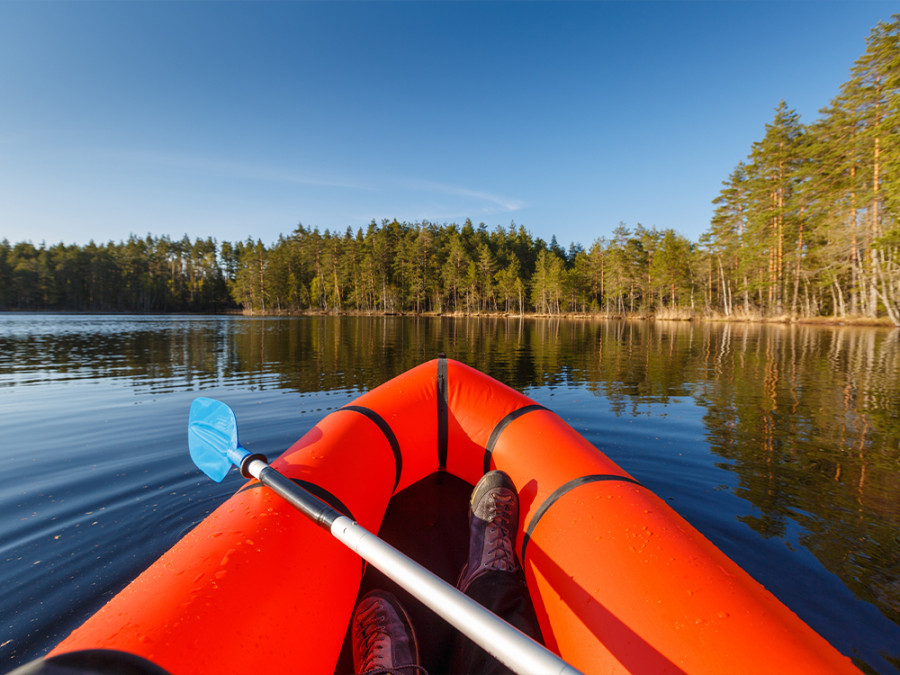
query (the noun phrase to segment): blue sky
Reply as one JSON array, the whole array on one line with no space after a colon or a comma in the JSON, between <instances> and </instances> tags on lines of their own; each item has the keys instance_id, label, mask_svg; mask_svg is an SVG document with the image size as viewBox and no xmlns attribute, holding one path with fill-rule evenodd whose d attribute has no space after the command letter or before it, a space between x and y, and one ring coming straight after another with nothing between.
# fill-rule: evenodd
<instances>
[{"instance_id":1,"label":"blue sky","mask_svg":"<svg viewBox=\"0 0 900 675\"><path fill-rule=\"evenodd\" d=\"M0 239L77 243L126 239L131 233L239 240L251 236L269 244L298 225L343 231L387 218L495 225L522 224L536 236L587 245L621 223L674 229L695 241L707 229L720 184L760 137L782 98L809 123L838 92L874 24L899 10L896 3L872 0L783 2L199 2L72 2L0 0Z\"/></svg>"}]
</instances>

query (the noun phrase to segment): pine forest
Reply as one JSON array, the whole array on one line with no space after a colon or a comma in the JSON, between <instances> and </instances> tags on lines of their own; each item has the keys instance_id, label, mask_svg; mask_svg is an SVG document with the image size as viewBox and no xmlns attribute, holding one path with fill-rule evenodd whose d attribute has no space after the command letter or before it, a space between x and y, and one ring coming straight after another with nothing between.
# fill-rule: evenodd
<instances>
[{"instance_id":1,"label":"pine forest","mask_svg":"<svg viewBox=\"0 0 900 675\"><path fill-rule=\"evenodd\" d=\"M708 230L694 243L671 229L622 224L585 246L535 238L523 225L495 226L385 220L339 232L301 226L269 245L252 238L239 242L132 235L126 242L80 245L0 242L0 309L135 312L219 312L237 310L254 313L349 312L471 314L496 313L515 314L797 319L820 317L885 319L900 327L900 13L871 30L864 53L851 68L848 80L816 120L807 124L782 100L761 135L723 183Z\"/></svg>"}]
</instances>

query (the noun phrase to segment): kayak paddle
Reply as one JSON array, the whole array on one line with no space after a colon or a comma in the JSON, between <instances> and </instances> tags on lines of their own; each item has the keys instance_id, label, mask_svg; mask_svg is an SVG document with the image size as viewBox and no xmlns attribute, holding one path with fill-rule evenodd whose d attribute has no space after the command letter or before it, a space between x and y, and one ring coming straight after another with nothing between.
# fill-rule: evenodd
<instances>
[{"instance_id":1,"label":"kayak paddle","mask_svg":"<svg viewBox=\"0 0 900 675\"><path fill-rule=\"evenodd\" d=\"M333 536L398 584L470 639L514 671L523 675L547 674L576 675L580 672L545 647L506 622L354 521L323 502L268 465L264 456L251 453L240 445L235 414L225 403L202 397L194 400L191 407L188 433L190 454L196 465L213 480L221 482L233 464L244 476L255 478L281 496L321 527L330 531Z\"/></svg>"}]
</instances>

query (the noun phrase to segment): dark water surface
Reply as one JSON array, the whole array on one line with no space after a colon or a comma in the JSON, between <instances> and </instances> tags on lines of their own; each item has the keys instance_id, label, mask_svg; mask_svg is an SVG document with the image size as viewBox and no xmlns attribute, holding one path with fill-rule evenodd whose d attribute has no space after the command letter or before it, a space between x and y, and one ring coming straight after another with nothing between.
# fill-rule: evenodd
<instances>
[{"instance_id":1,"label":"dark water surface","mask_svg":"<svg viewBox=\"0 0 900 675\"><path fill-rule=\"evenodd\" d=\"M505 382L552 409L640 481L645 483L866 672L900 673L900 334L886 329L574 321L378 318L133 317L7 314L0 319L0 673L45 653L233 492L243 482L234 472L220 485L196 471L187 452L186 429L190 401L199 394L222 399L236 409L245 446L274 458L327 413L371 388L442 351Z\"/></svg>"}]
</instances>

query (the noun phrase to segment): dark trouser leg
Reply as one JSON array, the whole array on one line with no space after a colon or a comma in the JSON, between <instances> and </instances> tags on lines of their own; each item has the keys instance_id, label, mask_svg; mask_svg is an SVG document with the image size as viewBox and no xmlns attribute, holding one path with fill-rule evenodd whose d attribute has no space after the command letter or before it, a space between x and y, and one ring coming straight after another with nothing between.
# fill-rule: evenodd
<instances>
[{"instance_id":1,"label":"dark trouser leg","mask_svg":"<svg viewBox=\"0 0 900 675\"><path fill-rule=\"evenodd\" d=\"M532 603L525 584L519 575L501 571L488 571L472 581L464 593L509 623L540 642L542 639ZM456 640L453 657L453 672L477 675L498 675L512 672L508 668L473 643L467 638L459 634Z\"/></svg>"}]
</instances>

